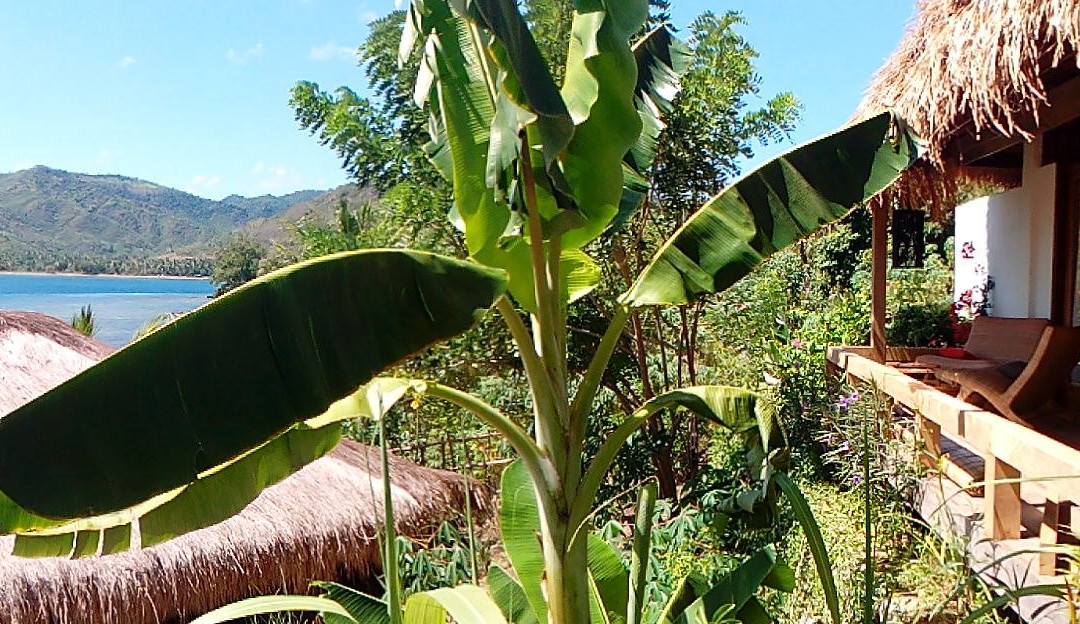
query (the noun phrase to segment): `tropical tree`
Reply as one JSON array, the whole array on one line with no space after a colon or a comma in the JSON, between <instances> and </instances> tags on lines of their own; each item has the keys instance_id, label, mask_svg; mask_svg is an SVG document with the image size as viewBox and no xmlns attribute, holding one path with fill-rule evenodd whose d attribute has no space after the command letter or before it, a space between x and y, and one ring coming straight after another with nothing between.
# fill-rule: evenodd
<instances>
[{"instance_id":1,"label":"tropical tree","mask_svg":"<svg viewBox=\"0 0 1080 624\"><path fill-rule=\"evenodd\" d=\"M221 295L255 278L258 274L259 262L266 254L265 248L257 241L248 235L240 233L233 235L219 244L215 252L212 272L210 278L211 282L216 285L216 294Z\"/></svg>"},{"instance_id":2,"label":"tropical tree","mask_svg":"<svg viewBox=\"0 0 1080 624\"><path fill-rule=\"evenodd\" d=\"M755 50L737 30L746 24L743 16L732 11L719 16L707 11L694 19L687 29L688 38L685 59L672 58L681 71L680 90L663 116L664 126L659 133L653 159L643 171L646 191L639 210L607 243L611 260L603 265L612 282L627 288L655 251L703 204L739 175L741 159L753 156L754 147L785 139L799 117L800 105L791 93L784 92L771 97L756 109L749 103L760 95L760 80L754 70ZM655 308L645 313L631 313L630 367L605 383L628 412L636 405L670 389L698 383L699 326L704 301L699 301L663 311ZM693 476L699 449L697 421L683 413L655 417L647 425L661 497L677 500L676 472ZM656 19L667 19L667 3L652 2ZM685 461L679 472L677 447L683 447Z\"/></svg>"},{"instance_id":3,"label":"tropical tree","mask_svg":"<svg viewBox=\"0 0 1080 624\"><path fill-rule=\"evenodd\" d=\"M842 215L892 181L915 157L914 140L885 112L774 159L711 199L668 240L613 306L613 316L581 377L567 372L567 305L596 287L601 275L586 249L624 213L636 209L642 193L630 190L652 159L662 111L677 82L670 32L654 30L630 46L648 16L646 0L575 3L563 83L558 87L515 2L508 0L413 0L401 50L423 49L416 85L429 114L432 162L453 184L454 219L463 230L468 261L409 251L360 251L317 259L265 276L159 330L0 421L0 530L17 533L20 551L54 554L121 549L136 517L144 545L214 522L238 510L263 487L330 449L340 435L339 420L363 414L380 418L395 400L412 392L457 404L500 433L515 450L535 504L538 532L527 529L517 538L533 555L513 565L534 621L566 624L590 621L592 609L588 529L599 487L622 443L657 412L678 406L728 428L745 439L759 481L732 503L753 510L783 485L781 437L771 404L753 392L720 386L680 388L655 397L632 412L591 457L584 457L585 427L609 360L633 310L656 305L679 305L727 288L775 251ZM532 432L491 405L436 381L372 378L408 355L467 329L493 303L517 346L530 391ZM464 621L499 621L502 612L484 590L470 587L418 595L409 604ZM401 621L392 557L387 557L390 622Z\"/></svg>"}]
</instances>

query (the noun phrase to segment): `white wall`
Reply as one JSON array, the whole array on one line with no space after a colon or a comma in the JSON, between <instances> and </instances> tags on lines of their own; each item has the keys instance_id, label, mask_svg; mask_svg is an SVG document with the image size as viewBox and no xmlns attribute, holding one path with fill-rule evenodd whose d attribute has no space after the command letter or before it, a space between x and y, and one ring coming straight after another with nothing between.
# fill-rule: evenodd
<instances>
[{"instance_id":1,"label":"white wall","mask_svg":"<svg viewBox=\"0 0 1080 624\"><path fill-rule=\"evenodd\" d=\"M956 208L956 253L955 296L980 283L986 273L994 281L994 288L990 295L991 315L1001 317L1049 317L1051 300L1053 223L1056 165L1040 166L1041 141L1041 137L1025 145L1023 184L1021 188L971 201ZM963 247L969 241L974 248L973 258L963 258Z\"/></svg>"},{"instance_id":2,"label":"white wall","mask_svg":"<svg viewBox=\"0 0 1080 624\"><path fill-rule=\"evenodd\" d=\"M954 285L954 301L959 301L965 291L979 288L984 281L988 266L987 239L987 222L990 197L980 197L956 207L955 218L954 254L955 262Z\"/></svg>"}]
</instances>

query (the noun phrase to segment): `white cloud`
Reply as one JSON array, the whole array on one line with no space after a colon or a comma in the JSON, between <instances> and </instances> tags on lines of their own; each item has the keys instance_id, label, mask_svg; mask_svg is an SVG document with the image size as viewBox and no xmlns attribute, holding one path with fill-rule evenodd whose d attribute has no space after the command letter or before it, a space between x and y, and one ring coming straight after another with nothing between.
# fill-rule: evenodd
<instances>
[{"instance_id":1,"label":"white cloud","mask_svg":"<svg viewBox=\"0 0 1080 624\"><path fill-rule=\"evenodd\" d=\"M218 187L222 181L219 175L196 175L191 180L184 190L195 195L202 195L207 192Z\"/></svg>"},{"instance_id":2,"label":"white cloud","mask_svg":"<svg viewBox=\"0 0 1080 624\"><path fill-rule=\"evenodd\" d=\"M116 66L122 69L127 69L136 64L137 60L132 56L128 55L120 59L116 62Z\"/></svg>"},{"instance_id":3,"label":"white cloud","mask_svg":"<svg viewBox=\"0 0 1080 624\"><path fill-rule=\"evenodd\" d=\"M351 48L339 45L334 41L329 41L320 46L313 46L310 51L309 58L313 60L322 62L336 60L349 61L356 60L355 51Z\"/></svg>"},{"instance_id":4,"label":"white cloud","mask_svg":"<svg viewBox=\"0 0 1080 624\"><path fill-rule=\"evenodd\" d=\"M288 192L299 189L302 185L300 176L293 170L282 164L267 164L259 161L250 169L250 175L256 179L255 183L257 188L268 193Z\"/></svg>"},{"instance_id":5,"label":"white cloud","mask_svg":"<svg viewBox=\"0 0 1080 624\"><path fill-rule=\"evenodd\" d=\"M402 8L403 0L394 0L394 5L395 9L398 9Z\"/></svg>"},{"instance_id":6,"label":"white cloud","mask_svg":"<svg viewBox=\"0 0 1080 624\"><path fill-rule=\"evenodd\" d=\"M252 60L262 56L264 49L264 44L260 42L255 45L239 51L235 49L231 48L226 52L226 58L232 63L236 65L244 65Z\"/></svg>"}]
</instances>

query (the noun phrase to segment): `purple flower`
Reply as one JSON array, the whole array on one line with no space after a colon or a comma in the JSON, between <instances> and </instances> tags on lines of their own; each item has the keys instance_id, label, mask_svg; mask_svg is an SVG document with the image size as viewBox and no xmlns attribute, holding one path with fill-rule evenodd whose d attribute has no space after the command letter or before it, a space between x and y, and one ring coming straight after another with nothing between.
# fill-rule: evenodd
<instances>
[{"instance_id":1,"label":"purple flower","mask_svg":"<svg viewBox=\"0 0 1080 624\"><path fill-rule=\"evenodd\" d=\"M858 486L861 482L862 478L860 474L853 474L850 480L853 486Z\"/></svg>"},{"instance_id":2,"label":"purple flower","mask_svg":"<svg viewBox=\"0 0 1080 624\"><path fill-rule=\"evenodd\" d=\"M852 403L857 402L860 398L860 394L856 391L852 391L852 392L849 396L850 402Z\"/></svg>"}]
</instances>

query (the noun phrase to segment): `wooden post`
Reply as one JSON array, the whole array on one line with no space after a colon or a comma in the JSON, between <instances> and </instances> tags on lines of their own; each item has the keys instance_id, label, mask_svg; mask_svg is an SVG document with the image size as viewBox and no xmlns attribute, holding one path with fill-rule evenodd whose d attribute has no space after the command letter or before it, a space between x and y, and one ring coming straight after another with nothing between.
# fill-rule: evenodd
<instances>
[{"instance_id":1,"label":"wooden post","mask_svg":"<svg viewBox=\"0 0 1080 624\"><path fill-rule=\"evenodd\" d=\"M887 257L887 233L888 209L884 207L879 207L872 211L872 252L873 256L872 269L871 304L871 344L874 359L880 363L885 363L887 349L885 331L885 321Z\"/></svg>"},{"instance_id":2,"label":"wooden post","mask_svg":"<svg viewBox=\"0 0 1080 624\"><path fill-rule=\"evenodd\" d=\"M989 454L985 459L984 529L986 537L994 540L1019 539L1021 528L1021 502L1019 481L1007 483L996 483L1000 480L1014 480L1020 478L1020 472L1014 467Z\"/></svg>"},{"instance_id":3,"label":"wooden post","mask_svg":"<svg viewBox=\"0 0 1080 624\"><path fill-rule=\"evenodd\" d=\"M916 412L916 422L919 430L919 434L923 442L924 448L922 457L924 465L932 468L936 466L937 462L941 455L941 426L937 423L927 418L920 413Z\"/></svg>"},{"instance_id":4,"label":"wooden post","mask_svg":"<svg viewBox=\"0 0 1080 624\"><path fill-rule=\"evenodd\" d=\"M1063 522L1068 525L1068 503L1060 500L1059 493L1050 485L1047 489L1043 516L1040 528L1040 547L1049 548L1055 548L1060 542L1059 536ZM1053 576L1059 573L1059 564L1063 563L1063 559L1057 552L1040 552L1039 557L1039 575Z\"/></svg>"},{"instance_id":5,"label":"wooden post","mask_svg":"<svg viewBox=\"0 0 1080 624\"><path fill-rule=\"evenodd\" d=\"M1075 313L1075 291L1078 250L1078 228L1080 201L1080 166L1076 163L1059 163L1056 175L1053 236L1052 251L1052 279L1050 320L1053 325L1072 326Z\"/></svg>"}]
</instances>

